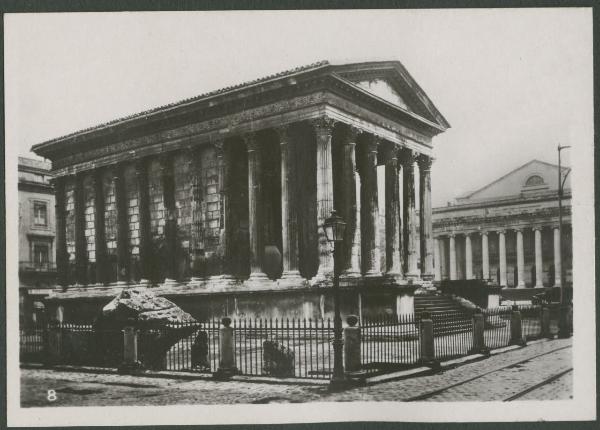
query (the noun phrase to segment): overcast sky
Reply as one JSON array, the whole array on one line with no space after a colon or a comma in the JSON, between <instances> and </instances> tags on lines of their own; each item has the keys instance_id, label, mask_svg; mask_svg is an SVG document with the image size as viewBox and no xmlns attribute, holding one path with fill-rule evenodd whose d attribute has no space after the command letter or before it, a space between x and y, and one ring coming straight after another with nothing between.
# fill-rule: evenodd
<instances>
[{"instance_id":1,"label":"overcast sky","mask_svg":"<svg viewBox=\"0 0 600 430\"><path fill-rule=\"evenodd\" d=\"M33 144L122 116L323 59L338 63L372 60L400 60L453 127L434 139L433 202L436 207L460 194L482 186L534 158L556 163L556 144L593 145L592 19L590 9L565 9L374 11L326 11L39 14L5 15L6 144L27 157Z\"/></svg>"}]
</instances>

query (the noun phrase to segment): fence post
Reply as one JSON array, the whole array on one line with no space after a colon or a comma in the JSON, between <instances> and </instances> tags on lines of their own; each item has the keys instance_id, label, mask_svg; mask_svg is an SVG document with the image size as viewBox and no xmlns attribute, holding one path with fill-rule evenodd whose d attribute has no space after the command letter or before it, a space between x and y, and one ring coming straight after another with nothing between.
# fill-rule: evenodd
<instances>
[{"instance_id":1,"label":"fence post","mask_svg":"<svg viewBox=\"0 0 600 430\"><path fill-rule=\"evenodd\" d=\"M231 318L225 317L221 321L223 326L219 330L220 339L219 340L220 355L219 360L219 368L213 375L214 379L227 380L237 373L237 368L235 367L234 344L234 332L232 327L230 327L231 322Z\"/></svg>"},{"instance_id":2,"label":"fence post","mask_svg":"<svg viewBox=\"0 0 600 430\"><path fill-rule=\"evenodd\" d=\"M361 327L357 325L359 318L354 315L349 315L346 320L348 324L348 326L344 328L343 336L344 340L344 364L346 376L349 380L359 383L364 383L366 372L362 369L361 358Z\"/></svg>"},{"instance_id":3,"label":"fence post","mask_svg":"<svg viewBox=\"0 0 600 430\"><path fill-rule=\"evenodd\" d=\"M489 356L490 354L489 348L485 346L484 332L485 328L485 319L483 314L481 308L477 308L473 314L472 318L473 330L473 345L470 351L469 349L469 354L483 354Z\"/></svg>"},{"instance_id":4,"label":"fence post","mask_svg":"<svg viewBox=\"0 0 600 430\"><path fill-rule=\"evenodd\" d=\"M439 363L435 358L434 335L433 326L433 322L431 318L431 314L428 312L421 312L420 331L420 350L421 356L420 360L422 364L432 367L432 369L436 370L440 367Z\"/></svg>"},{"instance_id":5,"label":"fence post","mask_svg":"<svg viewBox=\"0 0 600 430\"><path fill-rule=\"evenodd\" d=\"M553 338L553 337L550 330L550 308L546 305L542 305L541 312L541 337L549 338L549 339Z\"/></svg>"},{"instance_id":6,"label":"fence post","mask_svg":"<svg viewBox=\"0 0 600 430\"><path fill-rule=\"evenodd\" d=\"M134 374L138 373L142 370L142 366L138 359L138 351L137 347L138 341L138 332L134 326L127 326L122 330L123 336L123 362L118 368L118 373L123 374Z\"/></svg>"},{"instance_id":7,"label":"fence post","mask_svg":"<svg viewBox=\"0 0 600 430\"><path fill-rule=\"evenodd\" d=\"M522 322L521 313L517 305L513 305L511 315L511 337L509 345L517 345L524 346L526 343L522 333Z\"/></svg>"},{"instance_id":8,"label":"fence post","mask_svg":"<svg viewBox=\"0 0 600 430\"><path fill-rule=\"evenodd\" d=\"M62 324L60 323L58 324L52 324L48 327L47 338L47 342L46 361L46 365L51 365L60 363L61 358L62 354L62 339L63 341Z\"/></svg>"}]
</instances>

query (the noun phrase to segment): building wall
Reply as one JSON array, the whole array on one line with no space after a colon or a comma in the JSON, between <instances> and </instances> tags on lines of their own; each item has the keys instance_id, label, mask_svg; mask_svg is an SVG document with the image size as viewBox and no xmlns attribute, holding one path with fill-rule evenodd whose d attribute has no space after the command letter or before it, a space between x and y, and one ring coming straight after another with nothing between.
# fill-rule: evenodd
<instances>
[{"instance_id":1,"label":"building wall","mask_svg":"<svg viewBox=\"0 0 600 430\"><path fill-rule=\"evenodd\" d=\"M19 261L27 262L33 259L30 240L28 235L42 235L54 238L55 234L55 198L53 194L38 192L19 190L18 196L19 202ZM34 225L34 212L33 205L37 201L46 203L47 213L47 226L42 226ZM50 248L50 261L55 262L55 242L53 238Z\"/></svg>"}]
</instances>

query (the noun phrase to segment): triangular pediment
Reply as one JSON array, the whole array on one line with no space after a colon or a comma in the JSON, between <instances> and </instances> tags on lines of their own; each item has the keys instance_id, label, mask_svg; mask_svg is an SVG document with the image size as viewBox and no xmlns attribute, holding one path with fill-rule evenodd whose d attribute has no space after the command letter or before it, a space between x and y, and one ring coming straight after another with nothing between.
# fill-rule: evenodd
<instances>
[{"instance_id":1,"label":"triangular pediment","mask_svg":"<svg viewBox=\"0 0 600 430\"><path fill-rule=\"evenodd\" d=\"M456 202L465 203L478 200L486 200L509 197L519 195L526 195L540 193L556 192L558 189L558 166L537 160L532 160L481 188L458 198ZM570 189L570 184L568 176L565 185L565 189ZM563 167L563 176L569 168Z\"/></svg>"},{"instance_id":2,"label":"triangular pediment","mask_svg":"<svg viewBox=\"0 0 600 430\"><path fill-rule=\"evenodd\" d=\"M402 109L410 112L438 125L443 129L448 129L450 125L438 110L433 103L400 62L393 61L389 62L373 62L349 64L341 66L334 66L335 73L363 90Z\"/></svg>"}]
</instances>

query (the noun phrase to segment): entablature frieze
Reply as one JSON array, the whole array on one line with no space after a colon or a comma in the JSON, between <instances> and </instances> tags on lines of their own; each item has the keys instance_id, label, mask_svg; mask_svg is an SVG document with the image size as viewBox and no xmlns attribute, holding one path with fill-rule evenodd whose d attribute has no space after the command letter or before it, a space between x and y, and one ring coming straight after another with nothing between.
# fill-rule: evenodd
<instances>
[{"instance_id":1,"label":"entablature frieze","mask_svg":"<svg viewBox=\"0 0 600 430\"><path fill-rule=\"evenodd\" d=\"M151 135L134 138L91 150L78 152L53 162L55 176L62 176L117 163L128 162L141 158L210 143L216 141L221 141L225 138L269 128L274 128L302 121L313 120L325 116L335 121L339 121L397 144L427 155L431 154L431 138L397 124L392 124L372 115L369 122L359 116L366 114L357 107L350 113L328 104L332 101L322 93L315 93L310 95L254 109L250 109L240 113L164 131Z\"/></svg>"},{"instance_id":2,"label":"entablature frieze","mask_svg":"<svg viewBox=\"0 0 600 430\"><path fill-rule=\"evenodd\" d=\"M509 216L483 217L469 217L451 218L442 220L434 221L433 226L435 237L452 234L469 234L481 233L482 231L493 232L504 230L531 229L538 228L551 228L558 227L558 207L553 208L546 208L533 212ZM571 223L571 207L567 206L562 208L563 222L566 225Z\"/></svg>"}]
</instances>

